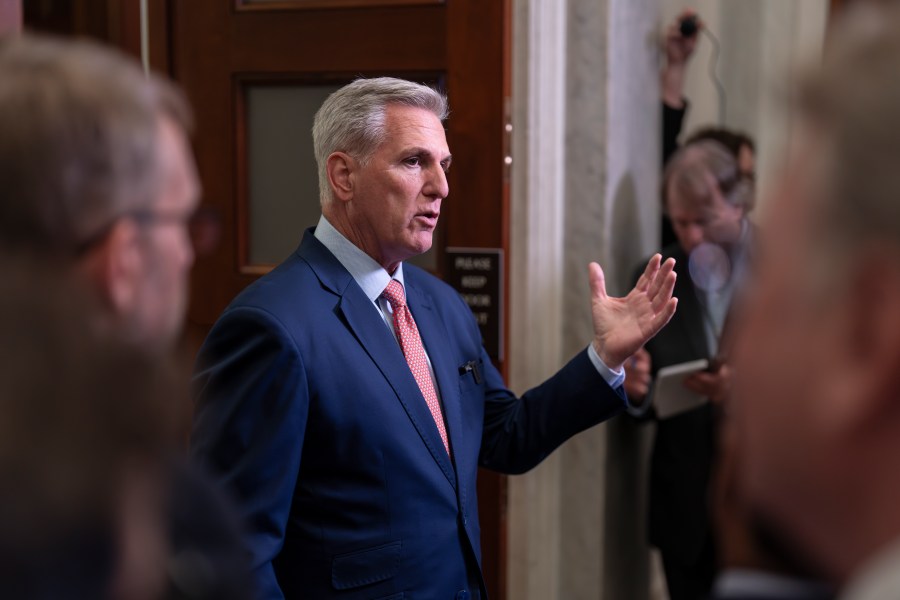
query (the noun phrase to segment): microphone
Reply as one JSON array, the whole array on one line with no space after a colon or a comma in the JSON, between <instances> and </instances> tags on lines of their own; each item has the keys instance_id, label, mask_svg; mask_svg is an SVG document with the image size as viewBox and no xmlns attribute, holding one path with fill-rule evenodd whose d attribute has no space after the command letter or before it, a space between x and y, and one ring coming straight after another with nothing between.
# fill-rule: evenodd
<instances>
[{"instance_id":1,"label":"microphone","mask_svg":"<svg viewBox=\"0 0 900 600\"><path fill-rule=\"evenodd\" d=\"M679 26L679 31L682 36L687 38L695 36L699 30L697 15L687 15L681 19Z\"/></svg>"}]
</instances>

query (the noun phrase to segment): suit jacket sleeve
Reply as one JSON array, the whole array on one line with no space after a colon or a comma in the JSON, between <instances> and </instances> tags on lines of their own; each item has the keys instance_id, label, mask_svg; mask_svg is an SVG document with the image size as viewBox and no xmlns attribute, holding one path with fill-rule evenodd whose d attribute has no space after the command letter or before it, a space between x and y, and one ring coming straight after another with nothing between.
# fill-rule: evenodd
<instances>
[{"instance_id":1,"label":"suit jacket sleeve","mask_svg":"<svg viewBox=\"0 0 900 600\"><path fill-rule=\"evenodd\" d=\"M625 408L626 401L623 387L612 389L597 371L584 349L557 373L542 384L526 392L519 398L507 389L502 378L482 346L479 362L484 373L484 420L479 462L480 466L504 473L517 474L526 472L538 464L560 445L574 435L616 415ZM472 336L477 336L480 345L480 331L471 317ZM469 308L463 303L467 314L472 317Z\"/></svg>"},{"instance_id":2,"label":"suit jacket sleeve","mask_svg":"<svg viewBox=\"0 0 900 600\"><path fill-rule=\"evenodd\" d=\"M298 474L309 406L309 395L304 365L295 344L282 325L268 313L256 308L242 307L227 311L214 327L200 351L194 383L198 404L191 440L191 453L236 495L247 532L247 540L260 598L283 598L272 565L283 544L287 521Z\"/></svg>"},{"instance_id":3,"label":"suit jacket sleeve","mask_svg":"<svg viewBox=\"0 0 900 600\"><path fill-rule=\"evenodd\" d=\"M484 428L479 465L490 469L513 474L526 472L538 464L560 445L575 434L619 414L625 408L625 397L623 388L613 389L604 381L591 362L585 349L551 378L517 398L502 386L502 379L484 353L483 358L487 367L488 392L486 396Z\"/></svg>"}]
</instances>

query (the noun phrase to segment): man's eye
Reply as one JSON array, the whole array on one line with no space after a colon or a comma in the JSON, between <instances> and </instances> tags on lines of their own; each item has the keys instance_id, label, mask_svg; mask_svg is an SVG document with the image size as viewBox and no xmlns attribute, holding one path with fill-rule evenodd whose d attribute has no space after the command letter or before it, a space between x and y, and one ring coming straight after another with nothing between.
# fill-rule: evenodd
<instances>
[{"instance_id":1,"label":"man's eye","mask_svg":"<svg viewBox=\"0 0 900 600\"><path fill-rule=\"evenodd\" d=\"M411 157L404 160L404 164L408 166L418 166L421 162L419 157Z\"/></svg>"}]
</instances>

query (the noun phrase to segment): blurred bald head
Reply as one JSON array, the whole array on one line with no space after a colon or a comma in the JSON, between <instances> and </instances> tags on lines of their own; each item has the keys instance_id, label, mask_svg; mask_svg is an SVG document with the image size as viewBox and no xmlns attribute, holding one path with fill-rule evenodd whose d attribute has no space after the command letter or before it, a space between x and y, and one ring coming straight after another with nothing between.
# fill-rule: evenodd
<instances>
[{"instance_id":1,"label":"blurred bald head","mask_svg":"<svg viewBox=\"0 0 900 600\"><path fill-rule=\"evenodd\" d=\"M800 121L781 182L763 226L765 242L760 269L738 353L738 425L743 444L743 483L756 511L790 538L831 579L842 584L871 557L900 536L900 483L894 474L900 467L900 110L900 12L895 8L852 14L836 31L822 67L810 74L799 96Z\"/></svg>"}]
</instances>

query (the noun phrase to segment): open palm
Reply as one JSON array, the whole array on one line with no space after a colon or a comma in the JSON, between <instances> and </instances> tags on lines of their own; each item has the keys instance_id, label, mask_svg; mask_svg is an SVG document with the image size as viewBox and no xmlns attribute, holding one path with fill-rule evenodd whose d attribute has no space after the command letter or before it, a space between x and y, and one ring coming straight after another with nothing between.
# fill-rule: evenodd
<instances>
[{"instance_id":1,"label":"open palm","mask_svg":"<svg viewBox=\"0 0 900 600\"><path fill-rule=\"evenodd\" d=\"M676 276L673 270L676 262L671 258L661 265L661 257L658 253L650 261L634 288L627 296L620 298L607 296L605 278L601 267L596 263L589 264L589 275L592 298L592 313L595 337L593 342L600 357L607 366L616 370L664 327L675 313L678 299L672 297Z\"/></svg>"}]
</instances>

